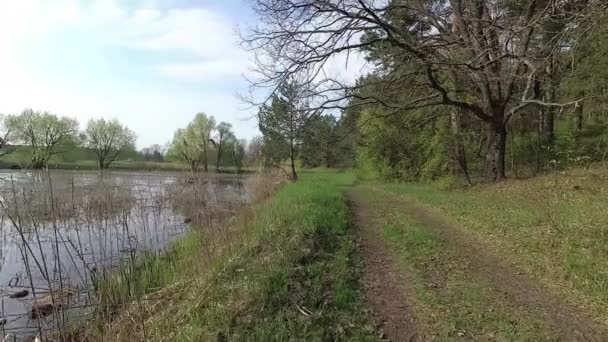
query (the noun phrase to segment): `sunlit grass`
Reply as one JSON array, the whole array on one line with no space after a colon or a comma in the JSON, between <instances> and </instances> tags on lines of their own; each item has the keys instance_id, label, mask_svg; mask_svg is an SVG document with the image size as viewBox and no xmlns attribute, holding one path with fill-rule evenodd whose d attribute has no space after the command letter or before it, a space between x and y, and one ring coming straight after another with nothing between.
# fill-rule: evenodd
<instances>
[{"instance_id":1,"label":"sunlit grass","mask_svg":"<svg viewBox=\"0 0 608 342\"><path fill-rule=\"evenodd\" d=\"M451 220L479 238L494 245L500 254L516 262L533 276L544 280L549 285L565 291L574 290L582 300L588 302L601 312L608 313L608 273L603 271L608 269L608 183L608 170L601 168L587 170L572 170L526 180L513 180L495 185L478 186L468 190L442 191L431 185L417 184L401 184L379 185L384 190L414 198L423 204L437 208Z\"/></svg>"},{"instance_id":2,"label":"sunlit grass","mask_svg":"<svg viewBox=\"0 0 608 342\"><path fill-rule=\"evenodd\" d=\"M371 229L377 229L378 235L387 243L388 251L394 258L398 272L402 272L408 275L405 292L416 319L419 336L422 340L434 340L446 341L467 339L482 340L531 340L544 340L542 324L537 317L514 306L498 291L479 279L472 278L451 244L435 234L433 230L412 218L407 211L399 206L391 205L391 198L387 198L385 192L360 186L357 191L367 206L370 216Z\"/></svg>"},{"instance_id":3,"label":"sunlit grass","mask_svg":"<svg viewBox=\"0 0 608 342\"><path fill-rule=\"evenodd\" d=\"M251 340L374 340L376 335L368 321L362 302L358 279L358 259L355 246L355 236L350 227L342 190L355 180L351 173L314 173L303 173L300 181L285 186L271 198L255 206L247 215L243 215L214 233L215 238L210 238L211 233L204 229L187 237L170 253L162 257L141 260L126 273L117 273L106 286L111 301L115 295L119 301L132 300L132 305L119 312L114 324L104 327L104 336L126 341L145 337L149 340L232 340L245 338ZM157 301L145 300L143 310L136 298L146 299L154 297ZM125 324L128 318L133 324Z\"/></svg>"}]
</instances>

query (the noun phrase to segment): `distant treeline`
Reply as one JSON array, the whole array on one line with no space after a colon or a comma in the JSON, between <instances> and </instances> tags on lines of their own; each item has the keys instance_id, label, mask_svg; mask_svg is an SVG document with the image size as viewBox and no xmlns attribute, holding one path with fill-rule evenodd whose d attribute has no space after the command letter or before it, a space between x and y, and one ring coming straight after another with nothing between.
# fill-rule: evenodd
<instances>
[{"instance_id":1,"label":"distant treeline","mask_svg":"<svg viewBox=\"0 0 608 342\"><path fill-rule=\"evenodd\" d=\"M252 92L271 89L271 96L264 98L258 116L263 137L265 160L280 167L288 159L292 177L296 178L295 159L317 164L320 155L328 162L328 151L352 160L367 176L410 181L429 180L499 181L508 176L528 176L573 165L585 166L591 162L607 160L608 154L608 104L606 56L608 52L608 3L604 1L438 1L386 1L380 4L370 0L329 2L320 0L253 0L253 9L261 24L241 35L244 46L256 52L258 78L252 81ZM353 85L332 73L331 63L352 55L364 58L367 63L364 74ZM340 116L338 135L328 134L326 121L334 120L322 113ZM310 149L317 153L309 158Z\"/></svg>"},{"instance_id":2,"label":"distant treeline","mask_svg":"<svg viewBox=\"0 0 608 342\"><path fill-rule=\"evenodd\" d=\"M95 119L90 120L82 132L77 120L48 113L27 109L17 115L0 115L0 168L54 168L105 169L109 168L136 169L199 170L201 164L206 172L210 162L218 172L222 167L240 171L244 165L246 141L236 139L230 124L223 122L216 126L214 118L199 112L189 127L177 131L171 143L151 145L140 150L136 149L136 133L117 120Z\"/></svg>"}]
</instances>

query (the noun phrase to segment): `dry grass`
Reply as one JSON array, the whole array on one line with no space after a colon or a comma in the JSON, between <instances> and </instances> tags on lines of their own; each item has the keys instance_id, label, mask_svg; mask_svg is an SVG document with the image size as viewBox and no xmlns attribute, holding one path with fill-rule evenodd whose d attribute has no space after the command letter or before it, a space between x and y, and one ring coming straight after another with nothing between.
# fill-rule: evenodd
<instances>
[{"instance_id":1,"label":"dry grass","mask_svg":"<svg viewBox=\"0 0 608 342\"><path fill-rule=\"evenodd\" d=\"M186 237L177 242L169 253L158 256L147 256L136 261L121 272L114 273L106 282L101 284L99 291L106 309L97 321L90 322L86 339L122 341L145 340L150 336L163 337L163 330L158 327L178 327L186 324L184 320L191 316L192 311L198 309L206 299L207 291L238 256L252 244L256 232L249 228L255 212L242 206L224 207L222 212L209 207L210 202L200 190L207 180L203 179L189 179L186 186L180 184L172 190L174 201L172 206L179 208L191 218L195 229ZM271 175L256 175L247 179L244 185L249 202L258 203L271 195L283 182L282 178ZM79 340L85 339L81 331L78 336Z\"/></svg>"},{"instance_id":2,"label":"dry grass","mask_svg":"<svg viewBox=\"0 0 608 342\"><path fill-rule=\"evenodd\" d=\"M357 275L353 258L354 243L348 231L346 209L338 183L353 181L350 175L321 176L315 175L285 187L274 196L263 201L222 226L201 228L194 234L178 243L170 259L158 260L158 266L146 271L169 270L176 275L158 288L151 288L149 292L119 310L114 320L88 336L92 340L133 341L137 340L160 341L240 340L285 340L291 338L319 340L324 336L333 340L372 340L375 333L367 323L358 294ZM256 178L251 183L261 199L269 195L268 186L279 186L282 182L271 178Z\"/></svg>"},{"instance_id":3,"label":"dry grass","mask_svg":"<svg viewBox=\"0 0 608 342\"><path fill-rule=\"evenodd\" d=\"M90 331L105 331L104 324L115 319L116 315L126 314L125 321L140 317L131 313L148 313L167 298L166 293L179 294L189 281L185 276L211 269L216 256L223 255L241 241L241 233L235 228L223 229L223 223L249 203L249 198L240 195L245 191L241 182L227 175L182 178L177 176L174 183L159 184L157 178L137 178L134 184L127 184L121 177L98 177L93 173L85 176L94 180L77 183L73 178L59 182L43 172L38 178L10 181L2 190L2 220L25 248L22 252L27 273L22 275L28 283L23 286L54 290L68 286L79 286L83 295L65 307L81 314L70 314L68 319L63 320L64 310L56 310L44 320L39 320L40 327L38 334L43 336L53 330L60 336L75 335L82 341L83 331L73 327L82 324L98 326ZM177 242L176 247L164 253L164 245L186 230L183 217L177 213L183 213L196 229L185 238ZM266 191L271 188L268 182L259 181ZM130 306L137 307L139 311L119 310ZM168 284L172 284L170 290L164 287ZM13 325L9 329L21 329ZM182 260L178 268L177 259ZM186 254L192 257L181 258Z\"/></svg>"}]
</instances>

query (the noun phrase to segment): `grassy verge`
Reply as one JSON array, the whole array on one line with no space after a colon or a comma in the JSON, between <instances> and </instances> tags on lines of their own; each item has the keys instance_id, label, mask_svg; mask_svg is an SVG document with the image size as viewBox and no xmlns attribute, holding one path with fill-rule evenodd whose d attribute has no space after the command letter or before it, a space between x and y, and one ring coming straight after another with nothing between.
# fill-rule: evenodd
<instances>
[{"instance_id":1,"label":"grassy verge","mask_svg":"<svg viewBox=\"0 0 608 342\"><path fill-rule=\"evenodd\" d=\"M251 212L217 231L202 230L189 236L177 245L174 251L162 257L145 258L132 271L120 272L101 285L100 292L108 307L113 303L128 303L115 312L112 323L96 328L93 337L117 340L174 340L178 341L225 340L374 340L377 334L368 322L366 311L362 303L359 285L359 261L355 247L355 235L348 223L348 214L342 192L343 187L353 182L353 175L345 173L304 173L299 182L287 185L274 196L253 208Z\"/></svg>"},{"instance_id":2,"label":"grassy verge","mask_svg":"<svg viewBox=\"0 0 608 342\"><path fill-rule=\"evenodd\" d=\"M402 208L391 203L383 191L378 191L368 187L358 189L359 195L363 198L370 213L371 224L378 229L379 235L387 244L400 270L408 275L409 290L407 296L416 319L416 324L421 340L438 340L443 341L469 339L475 340L522 341L526 340L533 341L546 340L545 326L539 316L521 309L514 305L499 291L485 283L482 279L472 279L466 263L458 255L449 242L444 240L427 227L413 219Z\"/></svg>"},{"instance_id":3,"label":"grassy verge","mask_svg":"<svg viewBox=\"0 0 608 342\"><path fill-rule=\"evenodd\" d=\"M456 223L478 238L495 247L498 254L512 260L531 275L569 296L573 294L582 303L590 306L605 318L608 310L608 260L608 170L599 168L590 170L577 170L526 180L512 180L496 185L480 187L469 190L443 191L429 185L413 184L401 184L379 185L382 189L414 198L423 204L437 208L450 220Z\"/></svg>"}]
</instances>

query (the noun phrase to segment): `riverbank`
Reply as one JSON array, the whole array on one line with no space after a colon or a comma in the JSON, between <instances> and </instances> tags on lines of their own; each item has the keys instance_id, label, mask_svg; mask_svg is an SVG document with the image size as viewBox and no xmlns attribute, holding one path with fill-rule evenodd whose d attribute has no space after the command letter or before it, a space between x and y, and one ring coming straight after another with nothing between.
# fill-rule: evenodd
<instances>
[{"instance_id":1,"label":"riverbank","mask_svg":"<svg viewBox=\"0 0 608 342\"><path fill-rule=\"evenodd\" d=\"M172 252L162 257L144 258L131 273L126 273L104 285L108 289L104 303L120 302L129 304L119 306L107 305L110 323L96 327L94 339L129 340L380 340L411 341L472 339L491 340L604 340L608 333L605 298L608 279L601 271L608 262L604 232L608 219L605 211L608 179L605 169L577 170L525 180L515 180L465 189L443 190L433 185L355 182L354 174L326 171L301 173L300 181L284 185L282 189L220 229L199 229L178 243Z\"/></svg>"},{"instance_id":2,"label":"riverbank","mask_svg":"<svg viewBox=\"0 0 608 342\"><path fill-rule=\"evenodd\" d=\"M147 171L154 172L158 171L177 172L190 172L189 166L183 163L173 162L136 161L116 161L110 165L109 170L120 171ZM98 166L95 160L84 160L75 162L51 161L48 166L50 170L84 170L88 171L93 170L98 170ZM0 170L31 170L29 161L17 161L9 159L0 159ZM213 167L210 167L209 173L237 173L242 174L254 173L255 169L245 168L237 170L233 167L222 167L219 172Z\"/></svg>"},{"instance_id":3,"label":"riverbank","mask_svg":"<svg viewBox=\"0 0 608 342\"><path fill-rule=\"evenodd\" d=\"M177 244L172 252L162 257L145 258L132 273L117 276L102 286L101 292L113 316L110 323L89 329L92 339L133 340L236 340L246 338L252 340L285 340L292 339L315 340L372 340L378 337L366 314L360 284L360 258L356 252L357 236L349 222L350 213L344 199L343 189L353 183L354 177L349 173L303 173L300 181L286 185L275 194L220 229L198 229ZM127 303L117 310L111 305L112 301Z\"/></svg>"}]
</instances>

